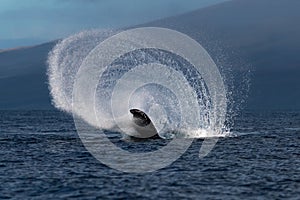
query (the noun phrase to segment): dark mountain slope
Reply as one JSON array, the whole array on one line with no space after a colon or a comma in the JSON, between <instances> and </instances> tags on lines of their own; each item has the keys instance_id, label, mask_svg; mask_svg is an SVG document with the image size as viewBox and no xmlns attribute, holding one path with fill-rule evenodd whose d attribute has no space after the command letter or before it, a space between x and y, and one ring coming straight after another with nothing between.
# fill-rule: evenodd
<instances>
[{"instance_id":1,"label":"dark mountain slope","mask_svg":"<svg viewBox=\"0 0 300 200\"><path fill-rule=\"evenodd\" d=\"M160 26L177 30L185 33L199 41L209 52L217 63L238 71L246 70L245 63L250 64L253 71L250 95L246 107L250 109L300 109L300 58L298 54L300 50L300 0L235 0L182 15L144 24L148 26ZM0 109L47 109L51 108L46 81L46 64L47 54L55 43L50 43L44 45L0 53ZM222 62L221 56L226 58L226 62Z\"/></svg>"},{"instance_id":2,"label":"dark mountain slope","mask_svg":"<svg viewBox=\"0 0 300 200\"><path fill-rule=\"evenodd\" d=\"M236 70L240 70L244 69L242 60L250 64L253 71L250 95L248 101L247 108L254 109L300 109L300 56L298 56L300 49L300 1L296 0L290 0L286 1L278 0L235 0L183 15L162 20L158 22L150 23L149 26L159 25L175 29L186 33L197 39L209 52L217 61L220 54L224 54L229 61L228 65Z\"/></svg>"},{"instance_id":3,"label":"dark mountain slope","mask_svg":"<svg viewBox=\"0 0 300 200\"><path fill-rule=\"evenodd\" d=\"M33 47L7 51L0 53L0 109L53 109L52 105L50 104L50 100L47 82L46 67L46 62L48 53L54 44L53 43L45 44Z\"/></svg>"}]
</instances>

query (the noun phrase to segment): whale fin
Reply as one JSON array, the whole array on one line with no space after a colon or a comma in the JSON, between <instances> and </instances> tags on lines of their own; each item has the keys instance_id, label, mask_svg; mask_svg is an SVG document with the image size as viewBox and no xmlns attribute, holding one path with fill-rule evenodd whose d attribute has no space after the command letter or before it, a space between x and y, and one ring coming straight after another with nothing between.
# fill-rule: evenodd
<instances>
[{"instance_id":1,"label":"whale fin","mask_svg":"<svg viewBox=\"0 0 300 200\"><path fill-rule=\"evenodd\" d=\"M140 137L138 138L152 138L150 139L156 138L160 138L158 135L156 130L151 120L147 115L147 114L142 111L138 109L130 109L130 112L133 116L133 121L136 126L135 130L136 129L140 134Z\"/></svg>"},{"instance_id":2,"label":"whale fin","mask_svg":"<svg viewBox=\"0 0 300 200\"><path fill-rule=\"evenodd\" d=\"M137 109L131 109L130 111L133 115L133 119L136 125L137 124L139 126L144 127L150 124L151 122L150 118L142 111Z\"/></svg>"}]
</instances>

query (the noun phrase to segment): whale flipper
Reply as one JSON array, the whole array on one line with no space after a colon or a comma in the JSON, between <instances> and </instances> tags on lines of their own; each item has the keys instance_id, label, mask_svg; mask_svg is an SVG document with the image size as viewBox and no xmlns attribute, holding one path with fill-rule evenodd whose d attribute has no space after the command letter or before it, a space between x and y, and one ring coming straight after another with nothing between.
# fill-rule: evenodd
<instances>
[{"instance_id":1,"label":"whale flipper","mask_svg":"<svg viewBox=\"0 0 300 200\"><path fill-rule=\"evenodd\" d=\"M147 115L147 114L142 111L138 109L130 109L130 113L133 115L133 119L132 120L135 126L136 131L140 134L136 137L140 138L159 138L157 131L154 126L151 120Z\"/></svg>"},{"instance_id":2,"label":"whale flipper","mask_svg":"<svg viewBox=\"0 0 300 200\"><path fill-rule=\"evenodd\" d=\"M150 118L142 111L137 109L131 109L130 111L133 115L133 119L134 123L138 125L139 126L144 127L150 124L151 122Z\"/></svg>"}]
</instances>

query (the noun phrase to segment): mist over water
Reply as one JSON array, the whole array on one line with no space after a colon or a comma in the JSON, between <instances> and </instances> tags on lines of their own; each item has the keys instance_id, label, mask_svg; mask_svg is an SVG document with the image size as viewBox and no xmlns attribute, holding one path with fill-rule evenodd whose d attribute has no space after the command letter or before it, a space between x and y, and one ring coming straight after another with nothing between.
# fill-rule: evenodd
<instances>
[{"instance_id":1,"label":"mist over water","mask_svg":"<svg viewBox=\"0 0 300 200\"><path fill-rule=\"evenodd\" d=\"M93 73L89 67L93 65L97 66L98 59L103 55L99 54L97 47L102 42L120 32L119 30L93 30L78 33L60 41L49 54L48 62L49 66L48 72L50 89L53 103L58 109L80 117L84 121L97 128L128 133L132 132L132 117L128 110L134 108L144 111L153 122L160 136L164 138L179 137L199 138L204 137L220 137L228 135L233 123L234 109L240 106L241 99L234 100L234 91L239 89L233 86L232 75L228 70L221 70L221 79L224 84L223 88L214 83L208 86L213 89L214 94L211 95L204 77L187 59L179 55L158 48L143 48L121 55L110 64L102 69L95 88L93 100L84 92L88 89L86 85L79 89L81 101L74 105L74 85L78 77L84 76L89 77L88 73ZM220 94L225 91L224 103L219 104L214 98ZM203 63L207 62L205 56L209 56L203 48ZM221 114L221 110L225 110L225 115ZM95 117L91 115L94 111ZM212 76L212 80L217 78Z\"/></svg>"},{"instance_id":2,"label":"mist over water","mask_svg":"<svg viewBox=\"0 0 300 200\"><path fill-rule=\"evenodd\" d=\"M57 108L70 113L72 112L72 97L73 87L76 75L83 61L93 48L94 48L101 42L110 36L116 33L118 31L108 30L93 30L91 31L84 31L59 41L53 49L49 54L48 61L49 69L48 67L49 86L52 98L52 101Z\"/></svg>"}]
</instances>

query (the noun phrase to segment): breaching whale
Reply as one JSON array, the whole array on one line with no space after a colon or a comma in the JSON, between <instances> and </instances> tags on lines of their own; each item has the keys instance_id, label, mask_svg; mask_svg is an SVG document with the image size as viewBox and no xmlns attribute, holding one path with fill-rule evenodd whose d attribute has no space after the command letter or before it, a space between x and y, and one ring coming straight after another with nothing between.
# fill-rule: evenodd
<instances>
[{"instance_id":1,"label":"breaching whale","mask_svg":"<svg viewBox=\"0 0 300 200\"><path fill-rule=\"evenodd\" d=\"M159 136L156 129L151 120L147 115L147 114L142 111L138 109L130 109L130 112L133 116L132 120L133 124L134 127L137 132L137 135L133 137L140 138L151 138L151 139L155 138L159 138Z\"/></svg>"}]
</instances>

